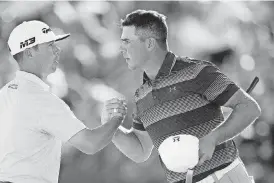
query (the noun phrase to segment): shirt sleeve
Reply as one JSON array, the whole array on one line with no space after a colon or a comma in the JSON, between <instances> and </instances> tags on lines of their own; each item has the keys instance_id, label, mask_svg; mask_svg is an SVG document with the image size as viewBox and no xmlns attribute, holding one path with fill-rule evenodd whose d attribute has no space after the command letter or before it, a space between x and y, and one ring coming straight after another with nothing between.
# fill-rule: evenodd
<instances>
[{"instance_id":1,"label":"shirt sleeve","mask_svg":"<svg viewBox=\"0 0 274 183\"><path fill-rule=\"evenodd\" d=\"M199 74L198 77L198 82L200 86L200 91L203 96L208 100L213 103L217 105L222 106L241 88L226 75L220 71L218 67L211 63L206 62L206 64Z\"/></svg>"},{"instance_id":2,"label":"shirt sleeve","mask_svg":"<svg viewBox=\"0 0 274 183\"><path fill-rule=\"evenodd\" d=\"M141 123L141 119L137 116L136 108L133 109L135 109L132 115L133 122L132 125L133 128L140 131L146 131L144 127L142 121Z\"/></svg>"},{"instance_id":3,"label":"shirt sleeve","mask_svg":"<svg viewBox=\"0 0 274 183\"><path fill-rule=\"evenodd\" d=\"M44 112L42 112L42 117L40 121L40 127L45 131L64 142L68 141L70 138L80 131L86 128L86 126L79 120L78 120L65 102L56 96L52 95L48 95L50 96L45 97L46 101L42 101Z\"/></svg>"}]
</instances>

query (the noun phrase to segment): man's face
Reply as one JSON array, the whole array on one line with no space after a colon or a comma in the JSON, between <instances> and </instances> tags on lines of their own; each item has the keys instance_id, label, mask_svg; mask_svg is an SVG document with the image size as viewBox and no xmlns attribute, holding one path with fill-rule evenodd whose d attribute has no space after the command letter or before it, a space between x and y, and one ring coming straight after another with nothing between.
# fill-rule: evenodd
<instances>
[{"instance_id":1,"label":"man's face","mask_svg":"<svg viewBox=\"0 0 274 183\"><path fill-rule=\"evenodd\" d=\"M35 60L40 63L41 71L42 72L44 76L46 76L56 71L58 64L60 53L60 48L56 46L55 42L51 41L53 42L46 43L39 45L39 49L36 53L36 57Z\"/></svg>"},{"instance_id":2,"label":"man's face","mask_svg":"<svg viewBox=\"0 0 274 183\"><path fill-rule=\"evenodd\" d=\"M122 28L121 42L122 40L121 47L121 51L123 55L124 59L125 58L128 65L129 69L134 70L137 68L142 68L145 63L147 59L147 51L146 47L145 42L141 41L137 35L135 35L135 30L136 30L134 26L126 26Z\"/></svg>"}]
</instances>

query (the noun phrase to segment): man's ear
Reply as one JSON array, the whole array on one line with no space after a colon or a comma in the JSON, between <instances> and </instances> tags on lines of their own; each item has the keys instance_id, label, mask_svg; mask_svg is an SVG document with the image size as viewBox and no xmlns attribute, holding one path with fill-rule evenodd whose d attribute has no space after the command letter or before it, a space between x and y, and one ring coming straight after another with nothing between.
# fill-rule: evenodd
<instances>
[{"instance_id":1,"label":"man's ear","mask_svg":"<svg viewBox=\"0 0 274 183\"><path fill-rule=\"evenodd\" d=\"M28 58L32 58L33 56L33 50L31 48L27 48L24 52L26 57Z\"/></svg>"},{"instance_id":2,"label":"man's ear","mask_svg":"<svg viewBox=\"0 0 274 183\"><path fill-rule=\"evenodd\" d=\"M157 44L155 39L153 38L149 38L145 40L145 43L148 50L151 51L156 47L156 43Z\"/></svg>"}]
</instances>

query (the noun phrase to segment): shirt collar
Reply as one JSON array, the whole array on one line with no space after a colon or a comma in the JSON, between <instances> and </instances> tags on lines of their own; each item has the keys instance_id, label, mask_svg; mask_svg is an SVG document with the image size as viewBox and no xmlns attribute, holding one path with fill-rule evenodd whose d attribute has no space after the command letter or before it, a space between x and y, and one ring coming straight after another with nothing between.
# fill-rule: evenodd
<instances>
[{"instance_id":1,"label":"shirt collar","mask_svg":"<svg viewBox=\"0 0 274 183\"><path fill-rule=\"evenodd\" d=\"M161 76L165 76L169 74L174 64L176 58L175 54L173 54L170 50L166 55L164 60L160 68L160 69L157 74L155 79L159 78ZM150 81L150 79L144 71L143 78L143 83L148 82L146 81Z\"/></svg>"},{"instance_id":2,"label":"shirt collar","mask_svg":"<svg viewBox=\"0 0 274 183\"><path fill-rule=\"evenodd\" d=\"M48 86L45 82L35 75L34 74L23 71L16 71L16 77L18 78L22 78L35 83L41 86L43 89L48 90L49 90L49 84Z\"/></svg>"}]
</instances>

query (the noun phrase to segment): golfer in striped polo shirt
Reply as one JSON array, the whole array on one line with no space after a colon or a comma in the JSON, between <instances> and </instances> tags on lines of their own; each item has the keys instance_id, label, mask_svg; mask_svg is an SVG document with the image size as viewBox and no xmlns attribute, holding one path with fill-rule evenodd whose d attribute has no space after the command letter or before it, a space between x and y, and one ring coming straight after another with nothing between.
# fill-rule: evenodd
<instances>
[{"instance_id":1,"label":"golfer in striped polo shirt","mask_svg":"<svg viewBox=\"0 0 274 183\"><path fill-rule=\"evenodd\" d=\"M136 112L134 115L133 128L129 130L121 127L115 135L113 141L117 148L132 160L139 163L146 161L149 157L154 146L158 150L163 141L169 137L180 134L187 134L199 138L199 157L193 173L193 182L206 183L220 182L221 183L249 183L253 181L246 171L232 138L236 136L257 119L260 114L260 108L255 100L226 76L212 63L205 61L197 60L186 57L179 57L168 50L167 37L168 30L164 16L154 11L138 10L127 15L122 22L121 51L131 71L137 68L144 70L143 83L137 90L135 94L136 108ZM162 163L166 173L167 181L171 183L182 183L186 181L186 172L175 172L170 170ZM117 99L107 101L106 106L109 110L122 107L122 101ZM225 122L224 117L222 113L221 106L229 107L234 110ZM171 155L177 152L167 149ZM181 149L191 148L182 146ZM183 163L178 160L178 163Z\"/></svg>"}]
</instances>

